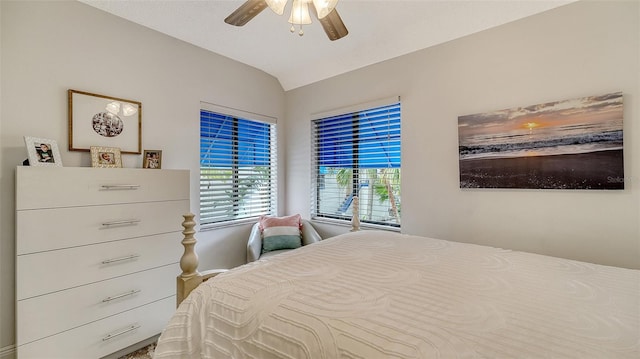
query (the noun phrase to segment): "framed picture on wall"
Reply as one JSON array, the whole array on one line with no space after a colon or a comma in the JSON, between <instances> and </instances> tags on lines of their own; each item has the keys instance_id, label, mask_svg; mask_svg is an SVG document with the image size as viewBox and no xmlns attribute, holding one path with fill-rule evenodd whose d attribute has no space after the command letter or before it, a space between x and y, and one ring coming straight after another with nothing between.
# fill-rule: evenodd
<instances>
[{"instance_id":1,"label":"framed picture on wall","mask_svg":"<svg viewBox=\"0 0 640 359\"><path fill-rule=\"evenodd\" d=\"M141 154L142 122L142 106L140 102L102 95L69 89L68 93L69 151L90 151L90 146L116 147L120 149L122 153Z\"/></svg>"},{"instance_id":2,"label":"framed picture on wall","mask_svg":"<svg viewBox=\"0 0 640 359\"><path fill-rule=\"evenodd\" d=\"M56 140L26 136L25 135L24 140L28 154L29 166L53 166L62 167L62 161Z\"/></svg>"},{"instance_id":3,"label":"framed picture on wall","mask_svg":"<svg viewBox=\"0 0 640 359\"><path fill-rule=\"evenodd\" d=\"M148 169L161 169L162 155L162 150L145 150L143 157L143 168Z\"/></svg>"},{"instance_id":4,"label":"framed picture on wall","mask_svg":"<svg viewBox=\"0 0 640 359\"><path fill-rule=\"evenodd\" d=\"M121 152L120 148L110 147L91 146L90 150L92 161L92 167L105 168L122 168Z\"/></svg>"}]
</instances>

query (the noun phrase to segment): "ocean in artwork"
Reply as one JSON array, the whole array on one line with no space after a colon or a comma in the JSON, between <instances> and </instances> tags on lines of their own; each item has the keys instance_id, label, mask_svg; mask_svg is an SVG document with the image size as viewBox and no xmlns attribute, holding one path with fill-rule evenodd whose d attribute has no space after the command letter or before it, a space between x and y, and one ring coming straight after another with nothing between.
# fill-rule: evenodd
<instances>
[{"instance_id":1,"label":"ocean in artwork","mask_svg":"<svg viewBox=\"0 0 640 359\"><path fill-rule=\"evenodd\" d=\"M498 111L462 116L458 118L460 177L460 188L599 189L624 189L623 150L623 96L621 92L609 94L541 104Z\"/></svg>"}]
</instances>

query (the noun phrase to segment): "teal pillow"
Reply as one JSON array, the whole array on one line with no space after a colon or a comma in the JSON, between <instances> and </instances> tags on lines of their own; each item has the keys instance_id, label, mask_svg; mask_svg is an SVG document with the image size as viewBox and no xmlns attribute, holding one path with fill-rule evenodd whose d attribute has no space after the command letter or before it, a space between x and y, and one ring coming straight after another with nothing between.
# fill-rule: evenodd
<instances>
[{"instance_id":1,"label":"teal pillow","mask_svg":"<svg viewBox=\"0 0 640 359\"><path fill-rule=\"evenodd\" d=\"M293 249L301 247L301 239L299 234L297 235L293 234L291 235L284 235L268 236L264 237L263 242L263 253L271 251L286 249Z\"/></svg>"}]
</instances>

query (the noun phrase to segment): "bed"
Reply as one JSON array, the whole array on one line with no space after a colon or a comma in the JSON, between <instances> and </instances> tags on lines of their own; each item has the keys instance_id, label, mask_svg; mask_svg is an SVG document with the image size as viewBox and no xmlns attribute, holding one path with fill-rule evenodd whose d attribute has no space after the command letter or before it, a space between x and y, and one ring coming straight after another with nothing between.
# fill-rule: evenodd
<instances>
[{"instance_id":1,"label":"bed","mask_svg":"<svg viewBox=\"0 0 640 359\"><path fill-rule=\"evenodd\" d=\"M190 293L181 303L160 337L154 358L367 358L640 358L640 271L594 264L534 254L389 232L367 230L348 233L227 271L217 271ZM201 277L193 267L192 236L187 241L182 272L190 278Z\"/></svg>"}]
</instances>

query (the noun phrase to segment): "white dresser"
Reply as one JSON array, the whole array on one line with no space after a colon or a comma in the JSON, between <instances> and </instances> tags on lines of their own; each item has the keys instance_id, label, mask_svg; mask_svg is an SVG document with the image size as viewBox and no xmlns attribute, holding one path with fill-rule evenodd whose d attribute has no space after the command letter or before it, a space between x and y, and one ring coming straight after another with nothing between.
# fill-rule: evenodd
<instances>
[{"instance_id":1,"label":"white dresser","mask_svg":"<svg viewBox=\"0 0 640 359\"><path fill-rule=\"evenodd\" d=\"M189 212L189 170L167 170L66 167L16 167L16 250L17 348L18 358L99 358L159 334L175 309L175 277L180 271L178 264L181 252L183 214Z\"/></svg>"}]
</instances>

